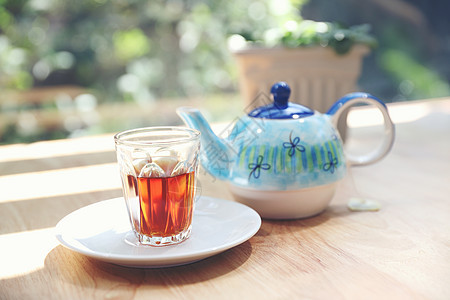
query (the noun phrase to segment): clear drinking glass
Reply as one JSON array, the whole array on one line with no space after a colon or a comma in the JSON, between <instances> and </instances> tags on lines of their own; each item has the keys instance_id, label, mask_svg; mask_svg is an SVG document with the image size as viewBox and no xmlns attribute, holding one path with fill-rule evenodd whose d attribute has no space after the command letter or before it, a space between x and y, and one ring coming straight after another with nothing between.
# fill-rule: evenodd
<instances>
[{"instance_id":1,"label":"clear drinking glass","mask_svg":"<svg viewBox=\"0 0 450 300\"><path fill-rule=\"evenodd\" d=\"M178 127L150 127L125 131L117 134L114 137L118 162L121 176L124 196L132 228L140 244L156 246L162 246L180 243L189 237L191 233L198 162L198 158L200 146L200 132L194 129Z\"/></svg>"}]
</instances>

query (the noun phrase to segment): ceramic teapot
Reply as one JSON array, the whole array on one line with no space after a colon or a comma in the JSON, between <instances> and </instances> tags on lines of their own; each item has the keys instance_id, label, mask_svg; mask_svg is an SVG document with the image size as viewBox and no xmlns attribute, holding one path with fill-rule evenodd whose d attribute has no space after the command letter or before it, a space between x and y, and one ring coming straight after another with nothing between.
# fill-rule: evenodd
<instances>
[{"instance_id":1,"label":"ceramic teapot","mask_svg":"<svg viewBox=\"0 0 450 300\"><path fill-rule=\"evenodd\" d=\"M201 132L201 148L200 160L202 165L212 176L228 182L230 190L236 200L253 208L264 218L279 219L303 218L315 215L323 211L332 199L338 184L346 174L347 164L356 165L364 165L376 162L385 156L391 149L394 139L394 126L390 118L385 104L377 98L367 93L351 93L336 101L324 115L302 105L289 102L290 88L285 82L279 82L272 86L273 103L255 109L237 121L227 137L220 138L214 134L206 120L197 109L186 107L177 108L177 112L187 125ZM381 112L384 119L384 138L380 146L368 154L360 156L352 156L344 152L343 143L336 128L337 122L342 112L348 107L358 103L374 104Z\"/></svg>"}]
</instances>

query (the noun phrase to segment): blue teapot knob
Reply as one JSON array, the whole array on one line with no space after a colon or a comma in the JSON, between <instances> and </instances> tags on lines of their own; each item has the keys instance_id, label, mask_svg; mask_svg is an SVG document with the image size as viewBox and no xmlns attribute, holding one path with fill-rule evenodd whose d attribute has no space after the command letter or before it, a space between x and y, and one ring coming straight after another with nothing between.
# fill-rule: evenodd
<instances>
[{"instance_id":1,"label":"blue teapot knob","mask_svg":"<svg viewBox=\"0 0 450 300\"><path fill-rule=\"evenodd\" d=\"M248 114L250 117L270 119L297 119L307 117L313 115L314 111L309 108L296 103L292 103L288 101L290 96L291 90L287 83L283 82L276 82L271 88L271 93L273 97L274 102L267 105L256 108Z\"/></svg>"},{"instance_id":2,"label":"blue teapot knob","mask_svg":"<svg viewBox=\"0 0 450 300\"><path fill-rule=\"evenodd\" d=\"M291 90L287 83L283 82L278 82L272 86L271 91L270 91L273 96L275 106L280 109L285 109L288 105L288 101L290 96Z\"/></svg>"}]
</instances>

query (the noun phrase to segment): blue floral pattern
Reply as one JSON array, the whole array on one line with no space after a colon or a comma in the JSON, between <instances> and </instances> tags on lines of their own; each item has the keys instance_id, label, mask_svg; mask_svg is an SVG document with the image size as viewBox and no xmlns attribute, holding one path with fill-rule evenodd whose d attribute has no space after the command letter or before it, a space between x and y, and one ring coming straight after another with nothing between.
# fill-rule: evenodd
<instances>
[{"instance_id":1,"label":"blue floral pattern","mask_svg":"<svg viewBox=\"0 0 450 300\"><path fill-rule=\"evenodd\" d=\"M338 162L338 158L336 157L333 158L332 152L328 151L328 162L323 165L323 170L327 172L328 171L332 173L333 174L335 170L336 167L337 169Z\"/></svg>"},{"instance_id":2,"label":"blue floral pattern","mask_svg":"<svg viewBox=\"0 0 450 300\"><path fill-rule=\"evenodd\" d=\"M249 169L251 169L251 171L249 175L249 181L252 176L256 179L257 179L260 177L261 169L265 170L269 170L271 167L269 164L265 163L263 163L264 157L261 155L259 155L256 163L250 163L248 166Z\"/></svg>"},{"instance_id":3,"label":"blue floral pattern","mask_svg":"<svg viewBox=\"0 0 450 300\"><path fill-rule=\"evenodd\" d=\"M293 131L291 131L289 137L289 142L285 142L283 143L283 147L289 149L288 155L292 157L295 153L296 150L303 152L305 151L305 147L303 145L299 145L300 141L300 138L298 137L294 137L296 138L292 139L292 135Z\"/></svg>"}]
</instances>

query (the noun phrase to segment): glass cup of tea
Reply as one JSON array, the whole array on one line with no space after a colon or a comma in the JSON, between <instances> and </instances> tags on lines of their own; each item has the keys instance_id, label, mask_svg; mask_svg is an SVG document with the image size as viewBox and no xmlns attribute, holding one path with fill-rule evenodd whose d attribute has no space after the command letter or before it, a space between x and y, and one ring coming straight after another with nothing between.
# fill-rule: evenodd
<instances>
[{"instance_id":1,"label":"glass cup of tea","mask_svg":"<svg viewBox=\"0 0 450 300\"><path fill-rule=\"evenodd\" d=\"M179 127L150 127L130 130L119 133L114 136L117 157L122 181L123 193L132 229L138 240L138 244L156 246L162 246L180 243L188 238L191 234L196 186L196 175L198 167L198 158L200 146L200 132L194 129Z\"/></svg>"}]
</instances>

